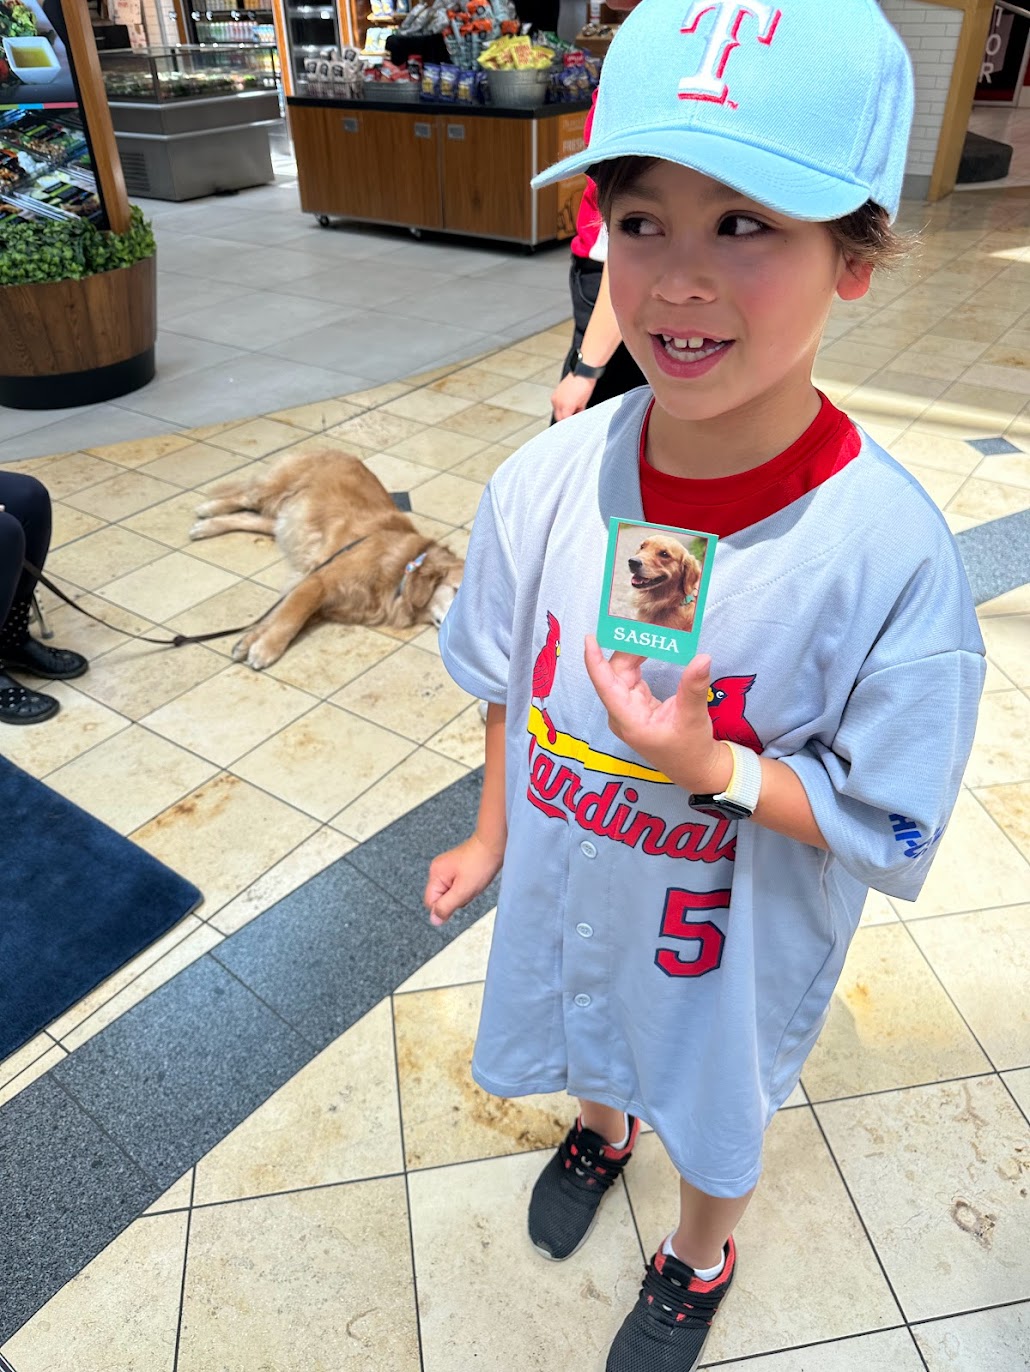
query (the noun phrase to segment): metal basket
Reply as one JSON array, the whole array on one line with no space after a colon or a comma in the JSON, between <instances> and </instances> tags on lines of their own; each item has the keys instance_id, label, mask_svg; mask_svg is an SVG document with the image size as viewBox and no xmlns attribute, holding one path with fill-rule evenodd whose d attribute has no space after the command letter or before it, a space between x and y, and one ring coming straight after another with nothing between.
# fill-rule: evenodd
<instances>
[{"instance_id":1,"label":"metal basket","mask_svg":"<svg viewBox=\"0 0 1030 1372\"><path fill-rule=\"evenodd\" d=\"M522 70L492 70L487 72L487 80L490 103L502 107L533 108L546 103L552 73L549 68Z\"/></svg>"},{"instance_id":2,"label":"metal basket","mask_svg":"<svg viewBox=\"0 0 1030 1372\"><path fill-rule=\"evenodd\" d=\"M372 101L387 101L395 103L408 103L417 102L420 98L420 90L419 83L410 80L404 81L372 81L365 79L364 84L364 99Z\"/></svg>"}]
</instances>

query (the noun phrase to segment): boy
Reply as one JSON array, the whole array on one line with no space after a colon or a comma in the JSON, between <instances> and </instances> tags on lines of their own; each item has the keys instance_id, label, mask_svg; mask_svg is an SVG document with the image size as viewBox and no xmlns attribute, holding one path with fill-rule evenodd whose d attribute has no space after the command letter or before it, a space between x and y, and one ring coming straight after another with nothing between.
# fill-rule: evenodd
<instances>
[{"instance_id":1,"label":"boy","mask_svg":"<svg viewBox=\"0 0 1030 1372\"><path fill-rule=\"evenodd\" d=\"M792 1090L820 1030L869 886L908 900L919 892L956 796L971 744L984 667L982 643L957 549L939 513L915 481L812 387L811 369L832 299L864 296L874 265L891 254L913 99L908 56L874 0L849 0L845 14L821 0L646 0L625 22L605 61L590 150L547 171L546 182L591 167L610 232L611 297L623 337L650 386L576 416L536 438L494 474L476 519L462 588L440 632L444 661L460 686L488 700L485 782L476 833L432 864L425 900L438 924L505 869L472 1073L480 1086L503 1097L565 1089L580 1098L580 1117L537 1181L529 1211L530 1238L548 1258L567 1258L586 1237L601 1198L628 1163L641 1117L653 1125L681 1177L679 1221L648 1266L640 1295L608 1353L607 1372L687 1372L698 1364L709 1325L735 1274L734 1228L759 1177L763 1131ZM611 516L719 534L699 656L684 668L617 653L606 662L593 638Z\"/></svg>"}]
</instances>

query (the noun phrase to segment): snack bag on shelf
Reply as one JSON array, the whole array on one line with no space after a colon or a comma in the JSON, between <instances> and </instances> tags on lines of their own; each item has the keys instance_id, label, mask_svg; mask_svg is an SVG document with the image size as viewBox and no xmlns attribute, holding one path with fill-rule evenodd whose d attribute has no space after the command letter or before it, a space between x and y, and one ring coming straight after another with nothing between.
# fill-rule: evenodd
<instances>
[{"instance_id":1,"label":"snack bag on shelf","mask_svg":"<svg viewBox=\"0 0 1030 1372\"><path fill-rule=\"evenodd\" d=\"M458 67L451 64L441 64L439 68L440 74L439 94L438 98L444 102L453 103L456 98L459 71Z\"/></svg>"},{"instance_id":2,"label":"snack bag on shelf","mask_svg":"<svg viewBox=\"0 0 1030 1372\"><path fill-rule=\"evenodd\" d=\"M489 45L479 56L479 65L488 70L543 70L552 66L554 59L554 51L548 46L535 46L527 35L502 36Z\"/></svg>"},{"instance_id":3,"label":"snack bag on shelf","mask_svg":"<svg viewBox=\"0 0 1030 1372\"><path fill-rule=\"evenodd\" d=\"M400 66L396 65L387 57L382 63L370 68L365 74L365 79L382 84L404 82L411 84L412 78L408 65Z\"/></svg>"},{"instance_id":4,"label":"snack bag on shelf","mask_svg":"<svg viewBox=\"0 0 1030 1372\"><path fill-rule=\"evenodd\" d=\"M439 100L440 84L440 64L432 63L424 63L422 71L420 98L428 101Z\"/></svg>"}]
</instances>

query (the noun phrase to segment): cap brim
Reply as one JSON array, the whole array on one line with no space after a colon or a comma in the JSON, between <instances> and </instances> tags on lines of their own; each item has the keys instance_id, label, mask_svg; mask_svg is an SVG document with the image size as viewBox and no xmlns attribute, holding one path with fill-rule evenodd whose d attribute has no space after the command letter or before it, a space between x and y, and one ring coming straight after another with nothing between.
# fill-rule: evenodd
<instances>
[{"instance_id":1,"label":"cap brim","mask_svg":"<svg viewBox=\"0 0 1030 1372\"><path fill-rule=\"evenodd\" d=\"M533 178L531 185L535 190L584 172L601 162L627 156L650 157L680 164L730 186L754 201L793 218L818 221L837 219L858 209L869 197L869 188L789 160L779 153L699 130L639 130L597 143L555 164Z\"/></svg>"}]
</instances>

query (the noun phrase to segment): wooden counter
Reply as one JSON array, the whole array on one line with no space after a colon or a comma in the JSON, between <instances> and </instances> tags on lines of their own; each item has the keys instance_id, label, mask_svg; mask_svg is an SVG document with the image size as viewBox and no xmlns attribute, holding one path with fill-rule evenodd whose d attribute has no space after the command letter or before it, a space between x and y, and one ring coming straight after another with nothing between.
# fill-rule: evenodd
<instances>
[{"instance_id":1,"label":"wooden counter","mask_svg":"<svg viewBox=\"0 0 1030 1372\"><path fill-rule=\"evenodd\" d=\"M585 178L581 175L535 192L530 188L530 177L563 157L580 150L588 102L548 105L535 109L510 109L431 102L340 101L294 96L287 103L296 156L302 211L316 215L324 223L340 218L485 237L529 245L572 237Z\"/></svg>"}]
</instances>

